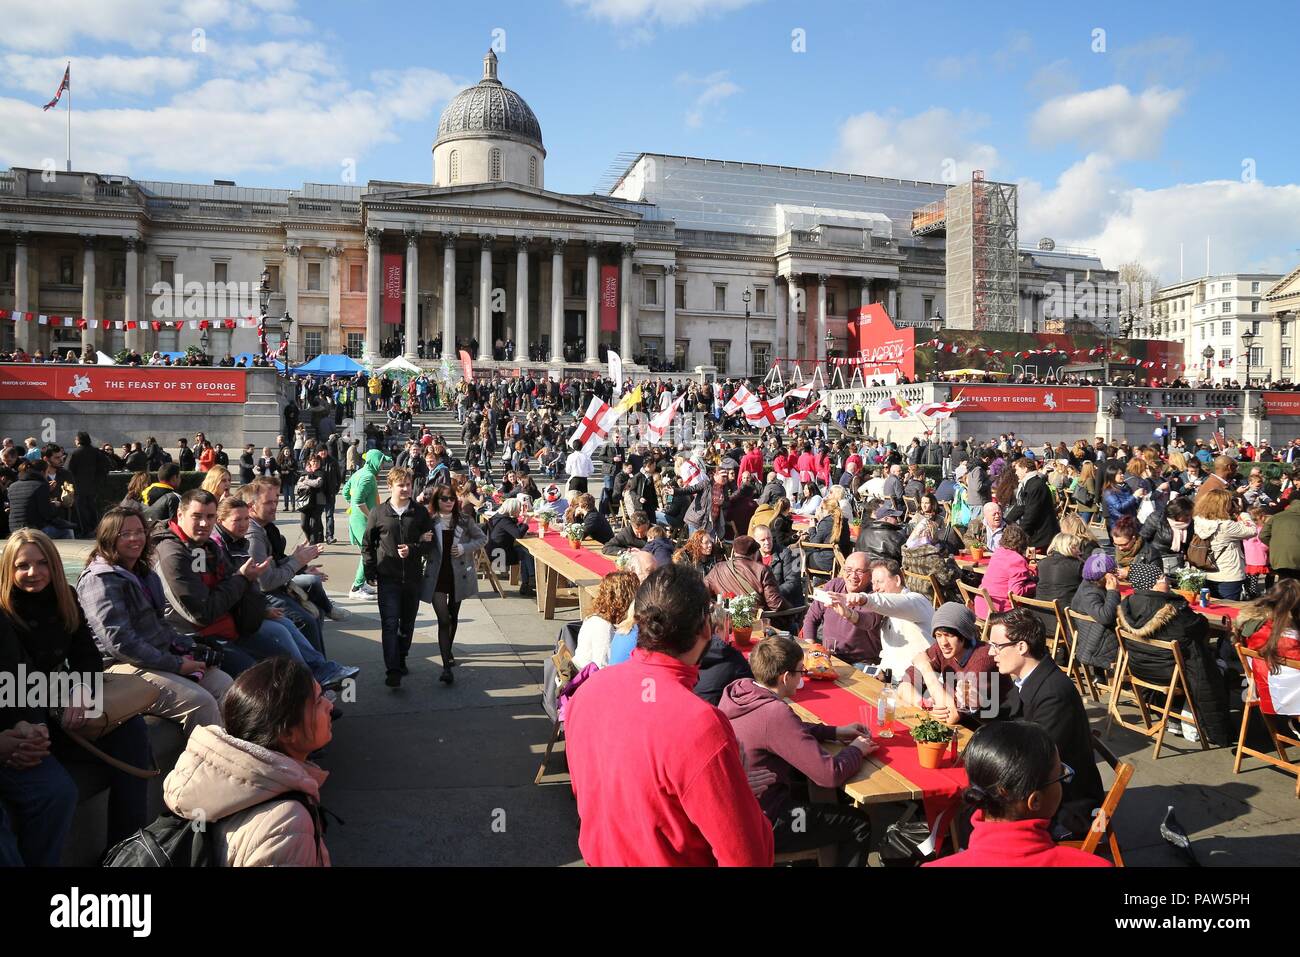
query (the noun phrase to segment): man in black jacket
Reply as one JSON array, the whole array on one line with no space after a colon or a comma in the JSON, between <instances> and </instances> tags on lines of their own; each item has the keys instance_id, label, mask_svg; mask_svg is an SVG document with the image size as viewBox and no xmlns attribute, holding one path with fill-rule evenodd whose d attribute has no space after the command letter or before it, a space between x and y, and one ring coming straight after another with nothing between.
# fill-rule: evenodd
<instances>
[{"instance_id":1,"label":"man in black jacket","mask_svg":"<svg viewBox=\"0 0 1300 957\"><path fill-rule=\"evenodd\" d=\"M125 458L124 467L128 470L134 473L146 472L150 470L150 466L148 454L137 441L132 446Z\"/></svg>"},{"instance_id":2,"label":"man in black jacket","mask_svg":"<svg viewBox=\"0 0 1300 957\"><path fill-rule=\"evenodd\" d=\"M646 512L638 511L632 514L627 524L616 532L613 537L602 547L602 553L608 555L616 555L626 550L644 548L647 541L647 535L650 522Z\"/></svg>"},{"instance_id":3,"label":"man in black jacket","mask_svg":"<svg viewBox=\"0 0 1300 957\"><path fill-rule=\"evenodd\" d=\"M317 453L320 470L324 478L323 492L324 498L323 514L325 541L329 544L335 544L335 521L336 498L342 483L341 469L338 460L323 446Z\"/></svg>"},{"instance_id":4,"label":"man in black jacket","mask_svg":"<svg viewBox=\"0 0 1300 957\"><path fill-rule=\"evenodd\" d=\"M1028 534L1031 546L1044 553L1059 530L1059 526L1052 497L1046 482L1038 472L1036 460L1029 451L1021 458L1016 460L1013 465L1019 481L1014 504L1004 513L1004 523L1020 525Z\"/></svg>"},{"instance_id":5,"label":"man in black jacket","mask_svg":"<svg viewBox=\"0 0 1300 957\"><path fill-rule=\"evenodd\" d=\"M903 512L887 503L878 507L872 515L872 521L863 524L854 551L867 553L871 561L886 559L901 563L903 546L907 538L907 530L899 524Z\"/></svg>"},{"instance_id":6,"label":"man in black jacket","mask_svg":"<svg viewBox=\"0 0 1300 957\"><path fill-rule=\"evenodd\" d=\"M806 606L805 586L799 554L794 548L787 546L779 551L775 549L772 533L769 525L757 525L751 531L752 536L759 545L760 560L771 569L781 595L790 607L795 608Z\"/></svg>"},{"instance_id":7,"label":"man in black jacket","mask_svg":"<svg viewBox=\"0 0 1300 957\"><path fill-rule=\"evenodd\" d=\"M25 460L20 460L18 478L8 489L10 508L9 516L11 529L30 528L39 529L51 538L74 538L74 531L70 524L61 518L52 500L50 485L45 480L41 464Z\"/></svg>"},{"instance_id":8,"label":"man in black jacket","mask_svg":"<svg viewBox=\"0 0 1300 957\"><path fill-rule=\"evenodd\" d=\"M190 471L194 471L196 467L196 462L194 454L188 444L188 440L183 436L178 439L179 445L177 460L180 466L181 472Z\"/></svg>"},{"instance_id":9,"label":"man in black jacket","mask_svg":"<svg viewBox=\"0 0 1300 957\"><path fill-rule=\"evenodd\" d=\"M633 503L637 511L644 512L648 516L654 516L659 510L658 494L655 485L655 465L650 459L644 459L640 470L632 479L630 484Z\"/></svg>"},{"instance_id":10,"label":"man in black jacket","mask_svg":"<svg viewBox=\"0 0 1300 957\"><path fill-rule=\"evenodd\" d=\"M384 660L387 686L398 687L406 670L405 661L412 642L424 571L424 559L433 549L433 526L431 518L422 505L411 501L413 482L410 470L396 467L387 472L390 499L370 511L362 542L362 557L366 581L377 583Z\"/></svg>"},{"instance_id":11,"label":"man in black jacket","mask_svg":"<svg viewBox=\"0 0 1300 957\"><path fill-rule=\"evenodd\" d=\"M1041 621L1031 610L1022 608L994 615L989 644L999 672L1012 680L1014 686L1002 704L998 717L1006 719L1024 719L1039 724L1055 742L1062 763L1074 769L1073 781L1063 785L1063 798L1052 825L1054 835L1058 840L1070 838L1082 839L1091 825L1093 810L1101 805L1106 794L1097 769L1088 719L1082 700L1072 681L1050 658Z\"/></svg>"},{"instance_id":12,"label":"man in black jacket","mask_svg":"<svg viewBox=\"0 0 1300 957\"><path fill-rule=\"evenodd\" d=\"M106 454L93 446L90 435L82 430L75 437L76 446L68 459L67 467L72 476L75 492L75 508L81 537L86 538L94 537L99 519L99 513L96 502L96 492L107 480L110 469Z\"/></svg>"}]
</instances>

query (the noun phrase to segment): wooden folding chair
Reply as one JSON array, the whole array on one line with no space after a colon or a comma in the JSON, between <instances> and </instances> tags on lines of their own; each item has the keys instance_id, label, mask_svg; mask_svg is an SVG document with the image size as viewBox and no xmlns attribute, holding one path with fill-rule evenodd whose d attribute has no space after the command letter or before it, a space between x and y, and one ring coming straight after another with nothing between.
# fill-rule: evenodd
<instances>
[{"instance_id":1,"label":"wooden folding chair","mask_svg":"<svg viewBox=\"0 0 1300 957\"><path fill-rule=\"evenodd\" d=\"M799 546L801 554L801 565L807 587L807 593L810 597L813 590L817 585L816 579L821 579L821 585L841 575L843 566L843 557L838 550L838 546L834 543L817 544L800 541ZM830 550L832 557L832 568L828 571L823 571L809 566L808 559L811 552Z\"/></svg>"},{"instance_id":2,"label":"wooden folding chair","mask_svg":"<svg viewBox=\"0 0 1300 957\"><path fill-rule=\"evenodd\" d=\"M1115 678L1117 693L1113 694L1109 705L1106 735L1108 739L1113 722L1155 740L1153 761L1159 758L1170 715L1176 699L1180 697L1186 700L1202 751L1210 749L1201 724L1198 707L1188 688L1183 658L1178 642L1136 637L1117 624L1116 632L1120 648L1120 657ZM1135 675L1131 667L1131 651L1132 647L1143 647L1155 652L1167 652L1171 657L1173 666L1168 684L1162 685L1147 681ZM1132 693L1142 721L1140 725L1136 722L1126 720L1120 713L1120 696L1127 691ZM1163 695L1163 704L1158 709L1142 697L1143 690Z\"/></svg>"},{"instance_id":3,"label":"wooden folding chair","mask_svg":"<svg viewBox=\"0 0 1300 957\"><path fill-rule=\"evenodd\" d=\"M1240 773L1243 756L1254 757L1296 776L1296 797L1300 800L1300 761L1293 760L1287 751L1290 747L1300 748L1300 737L1278 731L1273 719L1280 716L1264 712L1252 666L1255 661L1266 663L1266 659L1257 651L1235 642L1234 647L1247 677L1248 684L1233 769L1235 775ZM1272 740L1277 756L1250 748L1245 744L1249 720L1252 712L1258 712ZM1285 658L1281 663L1281 668L1300 671L1300 662Z\"/></svg>"},{"instance_id":4,"label":"wooden folding chair","mask_svg":"<svg viewBox=\"0 0 1300 957\"><path fill-rule=\"evenodd\" d=\"M1087 837L1081 841L1070 841L1060 842L1064 846L1075 847L1087 853L1097 853L1104 838L1115 867L1124 867L1121 850L1113 826L1116 811L1135 769L1134 765L1120 760L1102 741L1096 731L1092 731L1093 750L1111 767L1116 777L1094 818Z\"/></svg>"},{"instance_id":5,"label":"wooden folding chair","mask_svg":"<svg viewBox=\"0 0 1300 957\"><path fill-rule=\"evenodd\" d=\"M992 610L993 604L990 594L981 586L972 586L959 579L956 583L964 603L976 615L976 622L981 628L980 641L986 643L989 639L989 634L991 626L989 618L980 618L975 603L975 597L982 597L988 609Z\"/></svg>"},{"instance_id":6,"label":"wooden folding chair","mask_svg":"<svg viewBox=\"0 0 1300 957\"><path fill-rule=\"evenodd\" d=\"M943 590L936 573L931 573L928 577L931 590L933 604L937 610L945 601Z\"/></svg>"},{"instance_id":7,"label":"wooden folding chair","mask_svg":"<svg viewBox=\"0 0 1300 957\"><path fill-rule=\"evenodd\" d=\"M1084 685L1080 687L1081 694L1085 693L1097 702L1101 701L1100 691L1113 693L1113 680L1109 683L1097 682L1089 666L1077 662L1078 628L1077 622L1084 622L1100 625L1093 617L1068 607L1066 611L1065 621L1070 634L1070 662L1077 665Z\"/></svg>"},{"instance_id":8,"label":"wooden folding chair","mask_svg":"<svg viewBox=\"0 0 1300 957\"><path fill-rule=\"evenodd\" d=\"M905 496L902 499L904 506L905 518L909 518L920 511L920 503L918 498Z\"/></svg>"},{"instance_id":9,"label":"wooden folding chair","mask_svg":"<svg viewBox=\"0 0 1300 957\"><path fill-rule=\"evenodd\" d=\"M1065 609L1061 605L1059 600L1048 601L1012 593L1009 597L1012 607L1026 607L1050 616L1053 621L1053 631L1048 641L1048 646L1051 657L1056 660L1060 649L1064 645L1066 662L1065 671L1078 687L1081 695L1087 693L1087 686L1075 657L1074 634L1069 624Z\"/></svg>"},{"instance_id":10,"label":"wooden folding chair","mask_svg":"<svg viewBox=\"0 0 1300 957\"><path fill-rule=\"evenodd\" d=\"M504 589L494 573L491 560L488 554L488 549L479 549L477 560L478 567L483 573L489 585L498 596L504 598L505 596Z\"/></svg>"}]
</instances>

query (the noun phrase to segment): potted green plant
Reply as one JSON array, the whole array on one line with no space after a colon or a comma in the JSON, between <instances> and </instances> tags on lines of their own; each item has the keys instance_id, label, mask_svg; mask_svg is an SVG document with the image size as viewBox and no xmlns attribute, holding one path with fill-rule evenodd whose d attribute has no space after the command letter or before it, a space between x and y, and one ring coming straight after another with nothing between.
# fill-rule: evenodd
<instances>
[{"instance_id":1,"label":"potted green plant","mask_svg":"<svg viewBox=\"0 0 1300 957\"><path fill-rule=\"evenodd\" d=\"M553 519L553 514L549 511L543 511L537 515L537 519L539 531L539 537L545 537Z\"/></svg>"},{"instance_id":2,"label":"potted green plant","mask_svg":"<svg viewBox=\"0 0 1300 957\"><path fill-rule=\"evenodd\" d=\"M582 524L574 522L567 525L564 530L564 536L569 542L571 547L575 548L579 548L584 538L584 528Z\"/></svg>"},{"instance_id":3,"label":"potted green plant","mask_svg":"<svg viewBox=\"0 0 1300 957\"><path fill-rule=\"evenodd\" d=\"M973 560L977 563L981 561L986 547L981 524L973 521L962 535L962 541Z\"/></svg>"},{"instance_id":4,"label":"potted green plant","mask_svg":"<svg viewBox=\"0 0 1300 957\"><path fill-rule=\"evenodd\" d=\"M1206 573L1187 564L1179 569L1173 574L1174 591L1184 597L1191 604L1195 604L1201 590L1205 585L1207 578Z\"/></svg>"},{"instance_id":5,"label":"potted green plant","mask_svg":"<svg viewBox=\"0 0 1300 957\"><path fill-rule=\"evenodd\" d=\"M727 608L731 621L732 631L737 644L748 644L751 640L753 628L759 616L758 598L753 592L738 596L733 594L728 595Z\"/></svg>"},{"instance_id":6,"label":"potted green plant","mask_svg":"<svg viewBox=\"0 0 1300 957\"><path fill-rule=\"evenodd\" d=\"M927 715L911 730L911 735L917 746L919 762L922 768L937 769L944 753L949 748L956 735L957 730Z\"/></svg>"}]
</instances>

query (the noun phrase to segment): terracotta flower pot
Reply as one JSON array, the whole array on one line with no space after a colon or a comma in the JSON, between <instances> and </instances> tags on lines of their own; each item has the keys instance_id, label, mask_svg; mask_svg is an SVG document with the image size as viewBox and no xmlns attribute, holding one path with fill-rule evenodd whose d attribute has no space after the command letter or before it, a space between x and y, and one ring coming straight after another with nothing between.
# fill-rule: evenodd
<instances>
[{"instance_id":1,"label":"terracotta flower pot","mask_svg":"<svg viewBox=\"0 0 1300 957\"><path fill-rule=\"evenodd\" d=\"M972 560L977 563L981 561L983 557L984 551L982 548L971 548L970 551Z\"/></svg>"},{"instance_id":2,"label":"terracotta flower pot","mask_svg":"<svg viewBox=\"0 0 1300 957\"><path fill-rule=\"evenodd\" d=\"M918 760L921 768L934 769L939 768L943 755L951 747L951 742L917 742Z\"/></svg>"},{"instance_id":3,"label":"terracotta flower pot","mask_svg":"<svg viewBox=\"0 0 1300 957\"><path fill-rule=\"evenodd\" d=\"M850 529L851 535L855 542L860 534L860 524L851 524Z\"/></svg>"},{"instance_id":4,"label":"terracotta flower pot","mask_svg":"<svg viewBox=\"0 0 1300 957\"><path fill-rule=\"evenodd\" d=\"M752 642L753 625L742 626L737 624L733 624L732 631L734 643L740 647L748 647Z\"/></svg>"},{"instance_id":5,"label":"terracotta flower pot","mask_svg":"<svg viewBox=\"0 0 1300 957\"><path fill-rule=\"evenodd\" d=\"M1194 591L1187 589L1176 589L1175 592L1186 599L1187 602L1192 605L1196 604L1198 600L1198 594Z\"/></svg>"}]
</instances>

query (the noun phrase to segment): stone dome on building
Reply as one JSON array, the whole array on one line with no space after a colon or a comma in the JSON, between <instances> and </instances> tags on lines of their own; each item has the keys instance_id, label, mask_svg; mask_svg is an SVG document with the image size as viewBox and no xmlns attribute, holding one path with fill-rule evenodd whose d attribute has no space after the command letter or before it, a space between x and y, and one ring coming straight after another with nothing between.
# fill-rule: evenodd
<instances>
[{"instance_id":1,"label":"stone dome on building","mask_svg":"<svg viewBox=\"0 0 1300 957\"><path fill-rule=\"evenodd\" d=\"M453 98L442 114L433 148L434 164L433 185L442 187L495 182L507 182L543 187L543 164L546 154L537 118L523 98L502 84L497 76L497 56L490 49L483 61L483 76L479 83L462 91Z\"/></svg>"}]
</instances>

